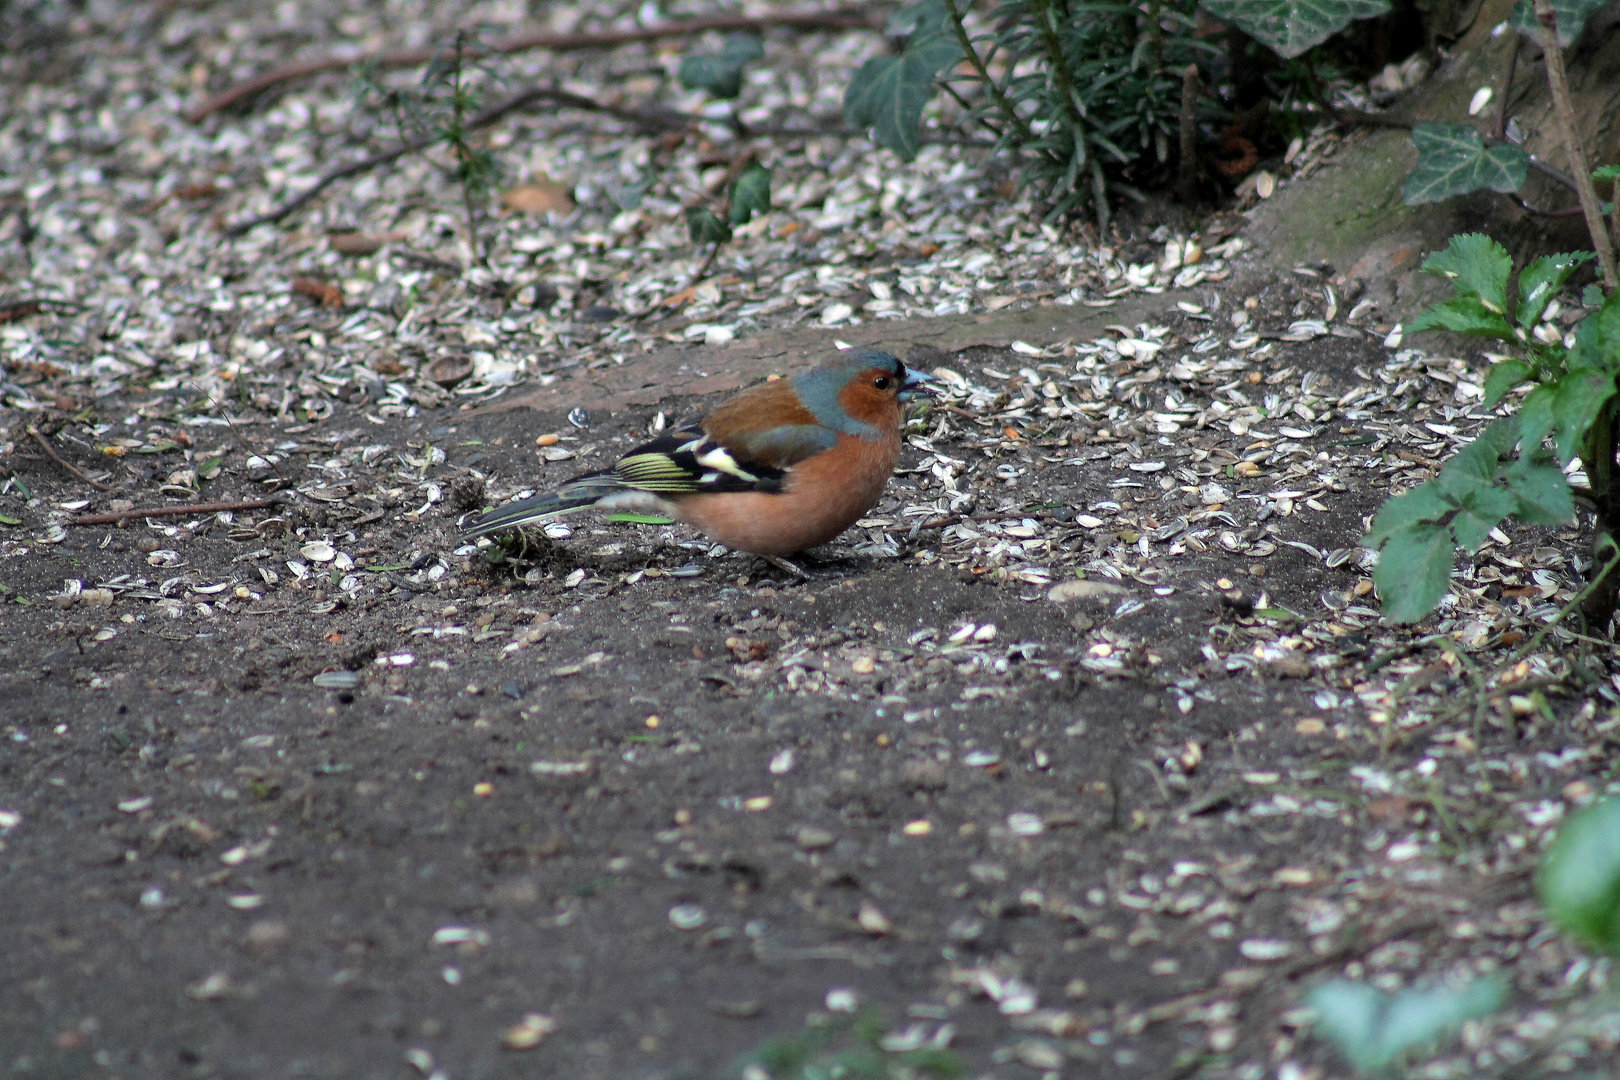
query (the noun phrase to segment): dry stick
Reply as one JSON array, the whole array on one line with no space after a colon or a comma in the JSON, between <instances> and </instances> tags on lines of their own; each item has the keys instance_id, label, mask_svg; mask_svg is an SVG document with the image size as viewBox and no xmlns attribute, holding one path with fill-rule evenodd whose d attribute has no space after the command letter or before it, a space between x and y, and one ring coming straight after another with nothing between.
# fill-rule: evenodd
<instances>
[{"instance_id":1,"label":"dry stick","mask_svg":"<svg viewBox=\"0 0 1620 1080\"><path fill-rule=\"evenodd\" d=\"M1550 0L1534 0L1534 8L1539 26L1548 82L1576 188L1602 271L1606 290L1611 292L1620 287L1620 274L1617 270L1615 256L1601 211L1601 206L1580 140L1562 53L1557 38L1557 15Z\"/></svg>"},{"instance_id":2,"label":"dry stick","mask_svg":"<svg viewBox=\"0 0 1620 1080\"><path fill-rule=\"evenodd\" d=\"M1196 116L1195 111L1199 87L1197 64L1188 64L1183 72L1179 122L1178 196L1184 204L1192 205L1196 192L1197 171L1196 164Z\"/></svg>"},{"instance_id":3,"label":"dry stick","mask_svg":"<svg viewBox=\"0 0 1620 1080\"><path fill-rule=\"evenodd\" d=\"M1522 46L1521 36L1517 33L1513 33L1511 47L1500 93L1501 99L1494 131L1495 138L1499 140L1506 138L1506 129L1509 118L1510 101L1519 53Z\"/></svg>"},{"instance_id":4,"label":"dry stick","mask_svg":"<svg viewBox=\"0 0 1620 1080\"><path fill-rule=\"evenodd\" d=\"M509 114L535 101L546 100L585 110L603 112L621 119L652 125L676 128L701 119L666 110L635 110L598 102L584 96L549 87L530 87L477 114L466 123L465 130L470 131L489 126ZM270 212L229 226L223 231L226 237L237 237L260 225L279 222L340 180L366 172L427 148L440 140L438 134L412 139L393 149L330 171L305 191Z\"/></svg>"},{"instance_id":5,"label":"dry stick","mask_svg":"<svg viewBox=\"0 0 1620 1080\"><path fill-rule=\"evenodd\" d=\"M470 59L490 55L508 55L531 50L577 51L701 34L710 31L763 30L780 27L804 30L839 29L874 29L882 24L869 11L848 8L821 12L791 12L760 17L724 16L687 20L628 30L559 34L543 33L520 35L468 53ZM186 119L194 123L276 85L329 71L370 63L382 68L413 67L429 63L440 54L440 49L414 49L308 61L275 69L239 84L189 112Z\"/></svg>"},{"instance_id":6,"label":"dry stick","mask_svg":"<svg viewBox=\"0 0 1620 1080\"><path fill-rule=\"evenodd\" d=\"M67 523L75 525L94 525L115 523L129 518L189 515L267 508L275 504L273 499L190 504L149 508L138 508L122 511L82 516L70 519Z\"/></svg>"},{"instance_id":7,"label":"dry stick","mask_svg":"<svg viewBox=\"0 0 1620 1080\"><path fill-rule=\"evenodd\" d=\"M106 491L113 491L114 487L96 481L60 456L35 426L29 425L26 430L55 462L80 479L99 490Z\"/></svg>"}]
</instances>

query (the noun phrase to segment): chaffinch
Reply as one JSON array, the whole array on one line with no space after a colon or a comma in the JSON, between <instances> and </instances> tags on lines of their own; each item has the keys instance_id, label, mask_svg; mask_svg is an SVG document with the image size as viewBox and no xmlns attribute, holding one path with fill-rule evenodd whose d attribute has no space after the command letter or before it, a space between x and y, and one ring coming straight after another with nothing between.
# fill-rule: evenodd
<instances>
[{"instance_id":1,"label":"chaffinch","mask_svg":"<svg viewBox=\"0 0 1620 1080\"><path fill-rule=\"evenodd\" d=\"M625 454L610 468L574 477L553 493L519 500L486 513L463 530L464 540L552 519L587 506L609 511L663 513L686 522L727 547L773 560L826 543L849 527L876 503L900 455L901 403L928 392L934 376L909 369L892 354L861 347L842 352L837 359L799 375L754 386L729 399L694 426L674 430Z\"/></svg>"}]
</instances>

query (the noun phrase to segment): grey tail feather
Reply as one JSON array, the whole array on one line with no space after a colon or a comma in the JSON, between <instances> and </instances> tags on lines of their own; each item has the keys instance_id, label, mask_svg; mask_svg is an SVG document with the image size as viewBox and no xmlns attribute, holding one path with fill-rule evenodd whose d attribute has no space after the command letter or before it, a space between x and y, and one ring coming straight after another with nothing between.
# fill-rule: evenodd
<instances>
[{"instance_id":1,"label":"grey tail feather","mask_svg":"<svg viewBox=\"0 0 1620 1080\"><path fill-rule=\"evenodd\" d=\"M589 507L618 490L622 490L622 485L610 475L587 475L568 482L556 492L535 496L495 508L464 527L461 533L462 540L472 539L554 519L572 511Z\"/></svg>"}]
</instances>

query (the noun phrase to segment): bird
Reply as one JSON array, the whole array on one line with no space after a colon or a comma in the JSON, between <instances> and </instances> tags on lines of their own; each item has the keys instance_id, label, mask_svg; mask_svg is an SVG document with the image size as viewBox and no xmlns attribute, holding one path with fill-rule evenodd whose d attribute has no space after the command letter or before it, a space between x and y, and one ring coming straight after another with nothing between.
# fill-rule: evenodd
<instances>
[{"instance_id":1,"label":"bird","mask_svg":"<svg viewBox=\"0 0 1620 1080\"><path fill-rule=\"evenodd\" d=\"M804 572L784 558L833 540L875 505L899 459L902 404L934 391L935 376L908 367L893 355L873 348L852 348L811 370L744 389L694 424L675 429L624 454L611 467L573 477L555 491L508 503L484 514L462 529L463 541L513 530L588 508L612 512L661 513L683 521L728 548L758 556L801 577Z\"/></svg>"}]
</instances>

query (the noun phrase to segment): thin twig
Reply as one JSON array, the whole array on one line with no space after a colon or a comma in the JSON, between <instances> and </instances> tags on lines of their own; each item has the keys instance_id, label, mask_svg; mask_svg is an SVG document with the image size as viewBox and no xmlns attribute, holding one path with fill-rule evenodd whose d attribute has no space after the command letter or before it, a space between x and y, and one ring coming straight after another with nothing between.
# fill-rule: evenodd
<instances>
[{"instance_id":1,"label":"thin twig","mask_svg":"<svg viewBox=\"0 0 1620 1080\"><path fill-rule=\"evenodd\" d=\"M133 518L204 514L268 508L276 503L273 499L250 500L191 504L150 508L136 508L128 510L81 516L69 519L68 523L75 525L89 525L110 524Z\"/></svg>"},{"instance_id":2,"label":"thin twig","mask_svg":"<svg viewBox=\"0 0 1620 1080\"><path fill-rule=\"evenodd\" d=\"M468 53L471 58L546 49L559 52L613 47L621 45L695 35L711 31L765 30L775 28L806 30L876 29L882 20L868 10L843 8L831 11L793 12L756 17L722 16L670 22L637 29L562 34L538 33L517 36ZM186 119L194 123L274 86L325 72L366 64L381 68L415 67L432 62L441 50L426 48L321 59L279 67L239 84L190 111Z\"/></svg>"},{"instance_id":3,"label":"thin twig","mask_svg":"<svg viewBox=\"0 0 1620 1080\"><path fill-rule=\"evenodd\" d=\"M60 456L35 426L29 425L26 430L38 442L41 447L55 462L80 479L99 490L106 491L113 491L114 487L98 482Z\"/></svg>"},{"instance_id":4,"label":"thin twig","mask_svg":"<svg viewBox=\"0 0 1620 1080\"><path fill-rule=\"evenodd\" d=\"M686 287L687 291L693 288L702 281L713 264L722 245L723 241L716 241L711 244L709 252L694 274Z\"/></svg>"},{"instance_id":5,"label":"thin twig","mask_svg":"<svg viewBox=\"0 0 1620 1080\"><path fill-rule=\"evenodd\" d=\"M1533 0L1547 72L1547 78L1575 185L1602 271L1605 289L1611 292L1620 287L1620 275L1595 187L1580 138L1563 59L1557 36L1557 15L1550 0Z\"/></svg>"},{"instance_id":6,"label":"thin twig","mask_svg":"<svg viewBox=\"0 0 1620 1080\"><path fill-rule=\"evenodd\" d=\"M1178 196L1184 204L1192 205L1196 194L1197 171L1196 148L1196 105L1199 91L1198 68L1196 64L1188 64L1183 72L1179 119Z\"/></svg>"},{"instance_id":7,"label":"thin twig","mask_svg":"<svg viewBox=\"0 0 1620 1080\"><path fill-rule=\"evenodd\" d=\"M1500 140L1506 138L1506 130L1509 117L1510 98L1516 71L1516 66L1522 42L1521 35L1513 32L1508 61L1500 91L1501 99L1494 131L1494 137Z\"/></svg>"},{"instance_id":8,"label":"thin twig","mask_svg":"<svg viewBox=\"0 0 1620 1080\"><path fill-rule=\"evenodd\" d=\"M701 119L668 110L636 110L604 103L554 87L530 87L475 115L466 122L464 131L472 131L491 125L507 115L536 101L548 100L564 106L605 113L619 118L652 126L679 128ZM309 188L270 212L229 226L223 231L226 237L240 236L260 225L276 223L297 210L336 182L372 170L429 147L441 139L441 135L433 134L410 139L393 149L330 171Z\"/></svg>"}]
</instances>

